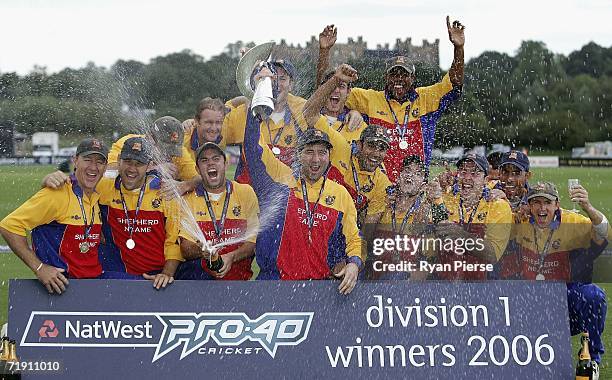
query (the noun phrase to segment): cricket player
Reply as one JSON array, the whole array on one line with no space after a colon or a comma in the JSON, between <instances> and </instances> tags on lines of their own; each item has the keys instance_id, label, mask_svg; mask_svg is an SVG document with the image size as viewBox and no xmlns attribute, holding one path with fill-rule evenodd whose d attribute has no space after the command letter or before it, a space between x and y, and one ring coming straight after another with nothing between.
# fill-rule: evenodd
<instances>
[{"instance_id":1,"label":"cricket player","mask_svg":"<svg viewBox=\"0 0 612 380\"><path fill-rule=\"evenodd\" d=\"M592 359L599 363L604 350L602 338L607 310L606 296L601 288L591 282L592 278L593 262L605 248L612 236L612 232L607 218L590 203L587 190L580 185L570 190L571 201L577 202L586 216L560 208L558 191L552 182L534 184L527 194L529 217L515 226L512 236L518 247L514 253L516 260L506 260L504 270L506 274L517 273L519 279L534 280L567 281L569 315L571 334L575 335L585 331L589 333L589 349Z\"/></svg>"},{"instance_id":2,"label":"cricket player","mask_svg":"<svg viewBox=\"0 0 612 380\"><path fill-rule=\"evenodd\" d=\"M237 280L249 280L252 276L251 267L259 225L258 215L259 209L256 195L250 186L226 179L227 160L224 150L213 142L207 142L198 149L196 158L197 168L202 180L194 191L185 195L184 199L195 219L197 225L191 227L198 229L212 246L218 247L215 253L221 256L223 265L218 272L209 269L210 252L202 250L203 241L199 241L192 231L182 227L180 235L183 255L188 261L182 264L177 275L177 279L202 280L214 279Z\"/></svg>"},{"instance_id":3,"label":"cricket player","mask_svg":"<svg viewBox=\"0 0 612 380\"><path fill-rule=\"evenodd\" d=\"M96 186L106 170L108 149L104 143L97 139L85 139L79 144L74 158L75 172L70 177L72 183L58 191L46 188L42 189L0 222L0 233L14 253L32 270L40 282L45 286L49 293L64 293L68 284L68 278L97 278L102 275L102 267L98 259L101 231L100 209L98 203L100 195L96 190ZM26 232L32 230L32 249L28 246Z\"/></svg>"},{"instance_id":4,"label":"cricket player","mask_svg":"<svg viewBox=\"0 0 612 380\"><path fill-rule=\"evenodd\" d=\"M457 163L457 182L452 192L443 196L445 206L450 214L448 220L440 223L436 228L436 232L445 239L450 239L456 244L460 244L477 239L481 239L482 247L471 249L457 247L451 250L439 252L438 261L443 264L448 263L454 268L456 262L465 262L469 264L478 264L473 271L463 270L442 271L437 273L439 278L449 280L485 280L489 274L487 270L482 270L483 265L496 263L503 253L509 241L512 225L512 213L507 201L502 199L492 200L488 198L490 190L487 185L488 163L484 157L473 153L467 153Z\"/></svg>"},{"instance_id":5,"label":"cricket player","mask_svg":"<svg viewBox=\"0 0 612 380\"><path fill-rule=\"evenodd\" d=\"M200 101L196 110L195 117L184 121L182 125L187 127L184 134L183 146L186 148L194 162L196 161L196 154L199 147L207 142L213 142L219 145L222 149L226 146L226 141L223 137L228 134L225 130L223 122L226 115L230 108L225 106L219 98L214 98L206 97Z\"/></svg>"},{"instance_id":6,"label":"cricket player","mask_svg":"<svg viewBox=\"0 0 612 380\"><path fill-rule=\"evenodd\" d=\"M303 114L309 126L320 130L328 135L333 148L330 154L331 165L326 177L344 186L352 197L358 212L358 227L361 228L368 214L381 214L385 208L386 189L392 185L383 169L383 162L389 148L390 141L386 128L376 125L371 125L364 128L356 141L348 142L346 137L329 125L319 111L328 100L329 96L341 86L357 79L356 71L350 65L343 64L337 68L332 76L316 90L306 103Z\"/></svg>"},{"instance_id":7,"label":"cricket player","mask_svg":"<svg viewBox=\"0 0 612 380\"><path fill-rule=\"evenodd\" d=\"M260 130L262 137L276 158L288 166L292 165L296 156L296 147L299 130L307 128L301 117L303 108L306 100L291 93L297 77L297 71L290 61L281 59L271 62L274 72L266 67L258 69L253 78L255 83L265 77L270 77L273 83L274 101L275 108L269 118L261 122ZM247 121L248 104L243 104L232 110L224 120L224 127L227 132L226 140L227 144L242 144L244 139L244 127ZM236 180L241 183L250 183L249 170L249 163L243 156L236 171ZM351 113L352 123L357 123L363 120L360 114L356 111Z\"/></svg>"},{"instance_id":8,"label":"cricket player","mask_svg":"<svg viewBox=\"0 0 612 380\"><path fill-rule=\"evenodd\" d=\"M390 179L393 183L399 174L403 158L409 155L420 155L428 168L431 158L437 122L450 103L459 97L463 83L464 59L464 26L458 21L451 23L447 15L447 28L450 40L454 47L454 59L449 71L439 83L426 87L414 87L416 76L415 66L406 57L397 56L386 63L385 88L382 92L370 89L352 88L346 102L348 109L355 110L366 116L366 123L383 126L391 132L390 150L385 159L385 166ZM324 71L323 67L328 60L329 49L321 50L317 72Z\"/></svg>"},{"instance_id":9,"label":"cricket player","mask_svg":"<svg viewBox=\"0 0 612 380\"><path fill-rule=\"evenodd\" d=\"M104 177L95 189L99 195L104 241L100 247L100 259L106 278L133 279L150 279L156 289L164 288L173 282L176 269L183 259L178 244L178 233L179 211L175 201L165 200L161 192L161 179L153 172L148 172L152 162L152 150L147 140L139 136L126 139L120 152L118 166L119 176L114 179ZM52 188L68 187L71 179L58 171L45 177L43 185Z\"/></svg>"},{"instance_id":10,"label":"cricket player","mask_svg":"<svg viewBox=\"0 0 612 380\"><path fill-rule=\"evenodd\" d=\"M347 294L355 287L359 271L363 264L360 239L356 223L356 211L352 198L344 187L327 179L326 173L330 165L330 151L332 147L327 134L315 129L309 129L302 134L297 147L299 164L295 172L276 158L262 138L259 130L261 123L249 112L245 135L244 152L250 168L253 187L258 198L261 209L272 214L266 216L269 220L263 225L257 240L256 259L260 269L259 279L305 280L327 278L333 274L342 279L339 289L340 293Z\"/></svg>"}]
</instances>

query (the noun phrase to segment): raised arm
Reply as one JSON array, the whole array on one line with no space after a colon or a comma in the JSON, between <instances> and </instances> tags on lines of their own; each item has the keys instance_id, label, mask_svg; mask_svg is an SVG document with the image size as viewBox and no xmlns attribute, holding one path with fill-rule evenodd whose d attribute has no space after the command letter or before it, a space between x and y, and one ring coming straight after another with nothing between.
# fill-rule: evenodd
<instances>
[{"instance_id":1,"label":"raised arm","mask_svg":"<svg viewBox=\"0 0 612 380\"><path fill-rule=\"evenodd\" d=\"M329 66L329 57L331 49L334 45L336 41L337 35L337 28L333 25L327 25L324 29L319 35L319 57L317 65L316 86L319 85L326 71Z\"/></svg>"},{"instance_id":2,"label":"raised arm","mask_svg":"<svg viewBox=\"0 0 612 380\"><path fill-rule=\"evenodd\" d=\"M465 26L455 19L451 25L449 15L446 19L449 39L454 46L454 58L449 71L449 75L451 82L454 86L459 86L463 85L464 77L464 46L465 38L464 34Z\"/></svg>"},{"instance_id":3,"label":"raised arm","mask_svg":"<svg viewBox=\"0 0 612 380\"><path fill-rule=\"evenodd\" d=\"M304 116L309 127L314 127L320 116L320 111L331 94L338 85L342 82L350 83L358 79L357 71L348 64L341 64L336 70L335 75L322 85L313 93L304 106Z\"/></svg>"}]
</instances>

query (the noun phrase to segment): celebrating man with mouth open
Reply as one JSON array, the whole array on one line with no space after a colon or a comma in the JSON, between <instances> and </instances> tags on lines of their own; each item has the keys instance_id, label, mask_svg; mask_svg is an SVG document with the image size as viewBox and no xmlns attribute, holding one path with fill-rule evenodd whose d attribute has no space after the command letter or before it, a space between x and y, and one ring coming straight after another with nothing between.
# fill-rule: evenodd
<instances>
[{"instance_id":1,"label":"celebrating man with mouth open","mask_svg":"<svg viewBox=\"0 0 612 380\"><path fill-rule=\"evenodd\" d=\"M330 165L330 150L333 149L328 136L320 130L308 129L301 134L297 147L297 165L294 171L275 157L272 151L260 137L260 123L249 110L246 128L244 150L251 172L252 183L261 208L268 213L257 240L256 260L261 269L258 279L304 280L311 279L324 279L334 275L343 279L338 290L343 294L349 294L355 286L362 263L361 241L356 225L356 210L351 196L343 186L328 180L326 175Z\"/></svg>"},{"instance_id":2,"label":"celebrating man with mouth open","mask_svg":"<svg viewBox=\"0 0 612 380\"><path fill-rule=\"evenodd\" d=\"M498 261L507 246L512 226L512 213L510 207L506 201L501 199L492 200L489 196L490 190L487 186L487 177L489 165L485 157L472 153L467 153L457 163L457 181L452 193L444 194L444 203L449 213L448 221L441 221L436 228L436 233L446 239L450 239L456 244L482 239L480 248L468 249L461 248L441 252L438 256L439 262L443 264L451 264L451 267L456 268L456 263L464 262L475 268L489 267L492 272L492 265ZM440 278L448 280L487 280L489 270L480 270L472 271L457 270L437 272Z\"/></svg>"},{"instance_id":3,"label":"celebrating man with mouth open","mask_svg":"<svg viewBox=\"0 0 612 380\"><path fill-rule=\"evenodd\" d=\"M571 200L577 202L587 216L560 208L558 191L553 183L547 182L536 184L528 190L526 197L529 210L529 216L514 227L512 236L517 246L513 252L514 260L506 259L501 273L523 280L556 281L566 281L571 335L589 331L589 352L594 361L599 363L604 352L602 337L605 322L607 307L606 295L600 287L591 283L593 271L593 261L603 252L612 236L612 230L606 217L591 205L586 189L579 185L570 191Z\"/></svg>"},{"instance_id":4,"label":"celebrating man with mouth open","mask_svg":"<svg viewBox=\"0 0 612 380\"><path fill-rule=\"evenodd\" d=\"M225 174L227 163L224 151L214 142L206 142L196 152L196 168L201 177L202 181L193 192L187 194L183 197L198 224L190 228L198 228L210 244L219 247L212 252L202 250L202 241L198 241L197 231L191 231L189 226L183 223L180 235L183 255L188 261L182 264L177 273L177 279L196 280L223 279L228 280L249 280L252 275L251 266L259 224L258 217L259 209L256 195L250 186L226 179ZM223 265L217 269L211 263L220 255Z\"/></svg>"},{"instance_id":5,"label":"celebrating man with mouth open","mask_svg":"<svg viewBox=\"0 0 612 380\"><path fill-rule=\"evenodd\" d=\"M406 57L398 56L388 61L386 65L385 88L382 92L371 89L353 88L348 96L346 103L348 109L355 110L368 117L366 123L380 125L391 131L392 137L389 151L385 160L387 174L393 183L400 173L403 158L409 155L419 155L428 167L430 162L437 122L448 105L460 95L464 74L464 26L458 21L451 23L447 15L447 28L450 40L454 47L454 59L449 71L439 83L425 87L414 88L416 77L415 66ZM329 49L320 49L320 54L317 72L324 72L328 61Z\"/></svg>"}]
</instances>

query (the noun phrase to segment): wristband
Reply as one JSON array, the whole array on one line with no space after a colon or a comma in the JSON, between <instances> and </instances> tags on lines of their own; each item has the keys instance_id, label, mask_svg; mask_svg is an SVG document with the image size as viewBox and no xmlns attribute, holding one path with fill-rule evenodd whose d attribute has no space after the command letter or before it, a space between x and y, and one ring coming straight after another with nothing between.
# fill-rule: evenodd
<instances>
[{"instance_id":1,"label":"wristband","mask_svg":"<svg viewBox=\"0 0 612 380\"><path fill-rule=\"evenodd\" d=\"M362 265L363 263L360 257L356 256L349 256L347 260L347 264L350 263L356 264L359 270L363 269L362 268Z\"/></svg>"},{"instance_id":2,"label":"wristband","mask_svg":"<svg viewBox=\"0 0 612 380\"><path fill-rule=\"evenodd\" d=\"M604 215L601 223L593 226L595 233L596 237L600 239L606 239L608 234L608 224L609 224L607 219Z\"/></svg>"}]
</instances>

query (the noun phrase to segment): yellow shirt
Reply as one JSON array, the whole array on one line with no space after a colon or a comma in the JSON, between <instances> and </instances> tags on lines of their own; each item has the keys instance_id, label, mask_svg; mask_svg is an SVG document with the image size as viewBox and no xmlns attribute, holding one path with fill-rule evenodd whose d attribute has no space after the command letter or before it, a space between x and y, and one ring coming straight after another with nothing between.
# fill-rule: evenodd
<instances>
[{"instance_id":1,"label":"yellow shirt","mask_svg":"<svg viewBox=\"0 0 612 380\"><path fill-rule=\"evenodd\" d=\"M184 199L194 216L197 226L189 226L194 229L198 228L203 235L213 246L223 243L228 244L221 247L219 253L223 255L236 249L244 242L255 243L259 227L259 208L257 198L252 188L248 185L230 181L230 194L225 221L220 236L216 234L215 228L204 197L205 190L201 184L192 192L185 195ZM250 259L234 263L230 271L223 279L229 280L248 280L252 276L251 267L252 260ZM215 218L215 223L220 223L227 194L225 190L218 199L214 198L216 194L208 193L211 205ZM198 231L191 230L184 224L180 233L180 237L193 242L201 239L193 235Z\"/></svg>"},{"instance_id":2,"label":"yellow shirt","mask_svg":"<svg viewBox=\"0 0 612 380\"><path fill-rule=\"evenodd\" d=\"M351 143L353 141L359 141L361 136L362 131L368 126L364 121L360 125L355 131L351 131L345 123L341 121L336 118L328 117L330 116L323 115L327 121L329 126L333 129L337 131L345 138L347 142Z\"/></svg>"},{"instance_id":3,"label":"yellow shirt","mask_svg":"<svg viewBox=\"0 0 612 380\"><path fill-rule=\"evenodd\" d=\"M379 166L373 171L369 171L361 170L357 157L352 154L353 147L345 138L342 134L330 127L325 117L321 115L314 127L328 134L333 148L330 153L330 159L332 167L329 172L328 177L333 180L346 187L354 201L357 209L360 213L363 209L367 208L367 215L375 214L383 212L385 208L386 190L391 184L390 180ZM353 167L360 187L357 192L357 185L353 171Z\"/></svg>"},{"instance_id":4,"label":"yellow shirt","mask_svg":"<svg viewBox=\"0 0 612 380\"><path fill-rule=\"evenodd\" d=\"M196 170L196 165L194 160L188 149L182 146L182 154L179 158L175 156L171 157L172 163L177 167L179 174L179 179L183 181L191 180L193 177L199 176ZM133 134L129 134L122 137L112 144L108 157L108 164L118 163L118 159L124 144L126 140L132 137L146 137L143 135Z\"/></svg>"},{"instance_id":5,"label":"yellow shirt","mask_svg":"<svg viewBox=\"0 0 612 380\"><path fill-rule=\"evenodd\" d=\"M98 259L98 250L100 243L101 228L100 209L98 204L99 192L94 192L89 196L82 196L84 217L77 196L83 193L73 175L73 185L66 185L56 190L45 188L40 190L24 203L0 222L0 226L8 231L21 236L26 236L27 230L32 230L32 241L33 249L37 256L43 263L68 270L70 276L76 278L94 278L102 274L102 268ZM87 235L88 248L86 252L81 252L81 246L85 241L85 218L88 225L92 224L93 215L93 224Z\"/></svg>"},{"instance_id":6,"label":"yellow shirt","mask_svg":"<svg viewBox=\"0 0 612 380\"><path fill-rule=\"evenodd\" d=\"M470 216L473 212L474 215L471 222L472 225L483 225L483 228L477 228L482 238L491 243L495 251L495 254L498 260L503 253L509 240L512 228L513 219L512 212L508 203L504 200L488 201L483 198L479 202L477 206L476 211L463 209L464 223L468 224ZM444 203L449 212L449 221L459 223L460 221L460 214L459 210L460 200L459 194L455 195L446 193L444 196Z\"/></svg>"},{"instance_id":7,"label":"yellow shirt","mask_svg":"<svg viewBox=\"0 0 612 380\"><path fill-rule=\"evenodd\" d=\"M197 158L195 157L198 147L204 143L198 140L197 129L197 121L194 119L188 119L183 122L183 125L187 127L184 133L183 147L190 153L191 159L195 162ZM227 130L226 124L224 124L220 132L220 137L219 141L214 142L224 150L226 146L226 141L223 136L227 135L226 128Z\"/></svg>"},{"instance_id":8,"label":"yellow shirt","mask_svg":"<svg viewBox=\"0 0 612 380\"><path fill-rule=\"evenodd\" d=\"M459 96L459 89L454 89L447 73L440 82L429 86L416 88L408 94L408 100L401 104L395 100L387 100L384 91L378 91L371 89L353 88L349 94L346 103L347 108L358 111L368 117L368 123L382 126L389 130L391 139L390 148L385 159L386 172L391 181L395 181L401 170L403 158L409 155L419 155L428 167L434 143L437 121L449 104ZM408 144L406 149L400 149L399 144L402 139L401 132L397 130L396 119L399 126L405 125L404 141Z\"/></svg>"},{"instance_id":9,"label":"yellow shirt","mask_svg":"<svg viewBox=\"0 0 612 380\"><path fill-rule=\"evenodd\" d=\"M592 261L604 248L600 242L595 242L595 234L591 220L583 215L571 211L560 209L560 222L552 222L556 227L538 228L527 219L514 226L511 239L516 242L516 247L503 261L502 276L507 277L518 275L522 279L534 280L539 273L547 280L572 281L579 281L584 279L584 275L591 276ZM612 237L612 229L608 226L608 242ZM593 255L590 261L586 255ZM599 246L592 245L595 243Z\"/></svg>"},{"instance_id":10,"label":"yellow shirt","mask_svg":"<svg viewBox=\"0 0 612 380\"><path fill-rule=\"evenodd\" d=\"M277 141L276 146L280 148L292 148L296 146L297 140L295 129L296 120L300 118L299 123L303 123L300 117L306 100L288 93L287 104L290 114L285 113L285 119L282 119L277 123L272 120L262 121L260 130L265 142L271 145L276 138ZM247 105L243 104L229 111L224 120L224 139L227 144L243 144L246 120ZM306 125L301 125L302 128L306 128Z\"/></svg>"}]
</instances>

